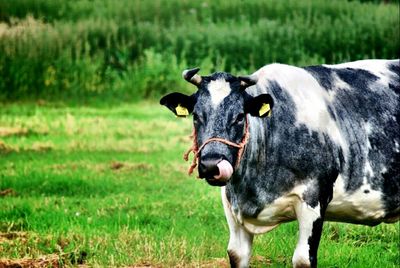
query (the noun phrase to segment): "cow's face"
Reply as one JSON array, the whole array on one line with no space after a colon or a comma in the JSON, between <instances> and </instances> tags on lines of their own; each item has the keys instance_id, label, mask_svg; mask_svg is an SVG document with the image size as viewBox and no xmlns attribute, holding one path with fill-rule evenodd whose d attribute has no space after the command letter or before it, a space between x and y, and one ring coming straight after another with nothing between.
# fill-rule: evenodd
<instances>
[{"instance_id":1,"label":"cow's face","mask_svg":"<svg viewBox=\"0 0 400 268\"><path fill-rule=\"evenodd\" d=\"M200 76L196 74L199 69L193 69L183 72L183 77L190 82L197 86L197 92L190 96L179 93L172 93L165 96L160 100L161 104L166 106L178 116L185 116L193 113L193 121L197 139L198 147L206 142L211 138L220 138L237 144L241 142L245 134L246 126L246 115L262 117L269 115L273 105L273 101L270 95L264 94L254 97L251 96L245 92L245 88L258 82L254 77L236 77L226 73L215 73L209 76ZM221 186L226 185L235 170L235 164L238 159L238 148L219 141L210 141L200 150L199 157L198 170L200 178L205 178L210 185L217 186Z\"/></svg>"}]
</instances>

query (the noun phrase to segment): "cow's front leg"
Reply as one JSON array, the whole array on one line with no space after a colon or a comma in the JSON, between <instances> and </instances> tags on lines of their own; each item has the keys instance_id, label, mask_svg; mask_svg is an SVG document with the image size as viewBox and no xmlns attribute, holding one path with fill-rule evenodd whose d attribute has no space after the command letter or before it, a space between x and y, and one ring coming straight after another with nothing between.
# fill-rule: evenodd
<instances>
[{"instance_id":1,"label":"cow's front leg","mask_svg":"<svg viewBox=\"0 0 400 268\"><path fill-rule=\"evenodd\" d=\"M230 233L228 248L227 250L231 267L237 268L241 267L248 267L250 262L251 252L253 239L253 235L247 231L242 226L237 223L231 211L230 205L226 197L225 190L224 186L221 191L222 199L224 210L229 227Z\"/></svg>"},{"instance_id":2,"label":"cow's front leg","mask_svg":"<svg viewBox=\"0 0 400 268\"><path fill-rule=\"evenodd\" d=\"M299 203L295 208L296 212L297 219L299 224L299 238L292 260L294 268L313 267L317 267L317 253L320 239L322 231L323 221L323 217L319 203L315 208L309 205L304 201Z\"/></svg>"}]
</instances>

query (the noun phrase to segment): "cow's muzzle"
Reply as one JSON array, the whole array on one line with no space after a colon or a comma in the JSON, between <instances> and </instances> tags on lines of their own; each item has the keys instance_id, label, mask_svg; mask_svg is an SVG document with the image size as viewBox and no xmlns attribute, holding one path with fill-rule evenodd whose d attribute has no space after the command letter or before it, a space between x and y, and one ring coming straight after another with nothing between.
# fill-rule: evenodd
<instances>
[{"instance_id":1,"label":"cow's muzzle","mask_svg":"<svg viewBox=\"0 0 400 268\"><path fill-rule=\"evenodd\" d=\"M211 185L216 186L224 186L231 177L233 173L233 168L231 164L227 160L221 159L204 159L200 161L199 168L199 178L205 178L207 182Z\"/></svg>"},{"instance_id":2,"label":"cow's muzzle","mask_svg":"<svg viewBox=\"0 0 400 268\"><path fill-rule=\"evenodd\" d=\"M246 124L245 131L242 138L240 143L235 143L226 139L217 137L213 137L206 140L199 148L197 142L197 134L194 127L192 138L193 138L193 144L186 153L184 153L183 157L185 161L189 161L189 155L192 151L194 153L194 157L191 165L188 171L188 174L191 175L194 169L197 165L197 161L199 157L201 151L208 143L216 141L216 142L220 142L233 147L238 148L237 159L235 165L235 169L237 169L239 165L244 152L245 147L250 136L248 119L246 116ZM203 166L199 166L199 178L206 178L208 182L212 185L210 182L217 180L221 182L224 181L224 184L218 183L218 185L225 185L230 178L233 173L233 168L231 164L227 161L222 159L214 160L208 159L208 163L204 162L207 159L202 159Z\"/></svg>"}]
</instances>

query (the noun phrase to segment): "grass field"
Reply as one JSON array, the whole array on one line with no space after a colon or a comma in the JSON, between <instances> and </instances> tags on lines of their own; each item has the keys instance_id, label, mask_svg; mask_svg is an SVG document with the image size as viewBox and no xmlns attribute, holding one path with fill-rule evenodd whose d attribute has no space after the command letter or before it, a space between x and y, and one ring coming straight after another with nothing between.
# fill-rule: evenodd
<instances>
[{"instance_id":1,"label":"grass field","mask_svg":"<svg viewBox=\"0 0 400 268\"><path fill-rule=\"evenodd\" d=\"M197 267L223 267L228 264L225 252L228 238L228 230L219 196L219 189L208 186L204 182L186 174L188 164L182 160L182 153L190 144L191 120L174 118L168 110L154 103L146 102L107 107L71 107L41 102L36 104L2 104L0 114L0 263L8 263L12 260L61 263L69 265L108 266ZM374 228L336 223L326 223L319 252L319 267L399 267L400 263L400 225L380 225ZM291 265L291 257L295 247L297 234L297 222L283 225L268 234L256 237L252 263L252 267L283 267Z\"/></svg>"}]
</instances>

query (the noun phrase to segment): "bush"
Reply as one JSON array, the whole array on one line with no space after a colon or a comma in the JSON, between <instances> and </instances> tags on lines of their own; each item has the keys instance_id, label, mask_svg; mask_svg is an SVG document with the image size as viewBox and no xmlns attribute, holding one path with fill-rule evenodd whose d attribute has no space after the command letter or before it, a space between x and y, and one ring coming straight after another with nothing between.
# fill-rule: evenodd
<instances>
[{"instance_id":1,"label":"bush","mask_svg":"<svg viewBox=\"0 0 400 268\"><path fill-rule=\"evenodd\" d=\"M156 97L175 88L189 90L189 86L182 81L180 74L184 68L199 66L204 74L217 70L223 70L241 74L250 73L267 63L278 62L300 65L342 62L367 58L397 58L399 51L399 10L396 4L317 0L312 2L295 0L281 1L238 0L198 1L163 0L146 1L80 0L58 1L52 0L0 0L0 98L4 100L33 99L68 99L80 101L96 96L126 100Z\"/></svg>"}]
</instances>

